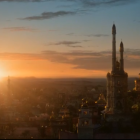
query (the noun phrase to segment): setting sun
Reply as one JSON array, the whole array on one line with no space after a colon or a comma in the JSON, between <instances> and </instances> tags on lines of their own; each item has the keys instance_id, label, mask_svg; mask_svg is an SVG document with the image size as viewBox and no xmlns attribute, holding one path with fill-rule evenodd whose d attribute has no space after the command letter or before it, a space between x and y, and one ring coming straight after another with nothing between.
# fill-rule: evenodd
<instances>
[{"instance_id":1,"label":"setting sun","mask_svg":"<svg viewBox=\"0 0 140 140\"><path fill-rule=\"evenodd\" d=\"M139 9L138 4L131 2L125 7L125 2L106 0L104 1L113 1L108 3L99 1L95 1L95 6L91 0L86 0L89 2L85 2L81 0L75 1L61 1L57 2L45 0L35 1L26 0L26 2L18 0L5 0L0 2L0 8L1 10L0 15L1 19L0 30L0 76L4 77L8 75L16 77L28 77L32 76L37 77L60 77L58 78L67 77L106 77L106 74L111 66L111 45L110 41L111 33L111 28L113 21L117 23L117 36L118 40L116 46L117 58L119 54L119 42L124 39L125 55L125 68L129 73L129 77L136 76L140 69L139 60L140 49L138 47L140 43L139 36L140 36L139 28L138 20L134 18L140 12L135 12L135 10L126 10L129 9ZM28 11L19 9L26 9L27 5L33 9ZM75 11L78 3L80 11ZM114 6L114 10L106 6ZM98 12L93 11L96 6ZM115 4L118 5L122 4L122 6L116 7ZM70 5L66 7L60 6L61 5ZM87 9L91 12L86 14ZM129 11L131 16L128 19ZM126 18L125 22L122 17ZM100 10L102 6L104 10ZM108 19L103 18L108 16Z\"/></svg>"}]
</instances>

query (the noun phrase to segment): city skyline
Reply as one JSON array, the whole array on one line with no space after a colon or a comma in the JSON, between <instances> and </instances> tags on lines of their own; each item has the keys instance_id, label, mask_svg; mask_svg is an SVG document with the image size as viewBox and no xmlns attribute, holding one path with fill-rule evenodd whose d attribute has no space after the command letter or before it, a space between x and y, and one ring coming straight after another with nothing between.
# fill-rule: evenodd
<instances>
[{"instance_id":1,"label":"city skyline","mask_svg":"<svg viewBox=\"0 0 140 140\"><path fill-rule=\"evenodd\" d=\"M0 29L0 77L12 76L17 77L28 77L32 76L36 77L57 78L77 77L88 78L106 78L106 73L111 70L112 35L111 31L113 23L115 23L117 32L116 47L118 61L119 59L119 50L121 39L124 45L124 65L129 77L133 76L137 77L139 73L140 64L140 50L139 46L140 42L139 38L140 34L140 18L138 20L140 1L136 0L104 0L106 1L98 0L72 0L74 1L66 0L21 0L0 0L0 16L1 20Z\"/></svg>"}]
</instances>

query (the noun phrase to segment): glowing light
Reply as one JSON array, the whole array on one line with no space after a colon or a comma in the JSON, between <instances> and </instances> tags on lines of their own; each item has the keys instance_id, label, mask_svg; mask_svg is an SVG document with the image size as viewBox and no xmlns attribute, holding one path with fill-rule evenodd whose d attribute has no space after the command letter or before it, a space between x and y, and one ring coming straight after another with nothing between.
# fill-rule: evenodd
<instances>
[{"instance_id":1,"label":"glowing light","mask_svg":"<svg viewBox=\"0 0 140 140\"><path fill-rule=\"evenodd\" d=\"M0 78L5 77L7 76L6 72L0 68Z\"/></svg>"}]
</instances>

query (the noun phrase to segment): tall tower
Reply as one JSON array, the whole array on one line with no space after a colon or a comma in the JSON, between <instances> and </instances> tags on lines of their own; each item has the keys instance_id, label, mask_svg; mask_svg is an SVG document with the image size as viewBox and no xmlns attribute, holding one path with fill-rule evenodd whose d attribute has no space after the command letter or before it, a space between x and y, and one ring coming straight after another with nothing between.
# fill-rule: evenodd
<instances>
[{"instance_id":1,"label":"tall tower","mask_svg":"<svg viewBox=\"0 0 140 140\"><path fill-rule=\"evenodd\" d=\"M115 71L116 65L116 28L115 24L113 24L112 31L112 73L116 72Z\"/></svg>"},{"instance_id":2,"label":"tall tower","mask_svg":"<svg viewBox=\"0 0 140 140\"><path fill-rule=\"evenodd\" d=\"M124 72L124 62L123 55L124 49L122 41L120 44L120 71L123 72Z\"/></svg>"},{"instance_id":3,"label":"tall tower","mask_svg":"<svg viewBox=\"0 0 140 140\"><path fill-rule=\"evenodd\" d=\"M127 106L126 99L127 95L128 81L128 75L124 70L124 61L123 57L124 47L122 41L120 44L120 62L116 61L116 27L117 26L113 25L112 30L113 37L112 50L112 71L111 73L107 73L107 98L106 113L109 112L113 114L127 113Z\"/></svg>"}]
</instances>

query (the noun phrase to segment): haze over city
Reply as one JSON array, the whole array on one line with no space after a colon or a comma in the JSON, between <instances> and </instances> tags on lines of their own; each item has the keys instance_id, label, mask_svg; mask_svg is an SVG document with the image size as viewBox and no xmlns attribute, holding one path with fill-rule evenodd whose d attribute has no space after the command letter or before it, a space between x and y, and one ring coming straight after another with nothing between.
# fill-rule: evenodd
<instances>
[{"instance_id":1,"label":"haze over city","mask_svg":"<svg viewBox=\"0 0 140 140\"><path fill-rule=\"evenodd\" d=\"M140 10L140 0L0 0L0 139L140 139L140 20L139 16Z\"/></svg>"},{"instance_id":2,"label":"haze over city","mask_svg":"<svg viewBox=\"0 0 140 140\"><path fill-rule=\"evenodd\" d=\"M29 77L62 78L76 77L93 78L105 78L108 71L110 71L111 65L111 58L112 44L111 37L112 33L110 27L115 23L117 30L117 40L116 48L118 54L119 52L119 46L122 39L124 46L124 55L125 69L128 73L130 77L137 77L140 66L140 50L139 46L140 42L139 35L140 37L140 20L139 16L140 10L140 0L65 0L0 0L0 77L6 77L9 75L15 77Z\"/></svg>"}]
</instances>

